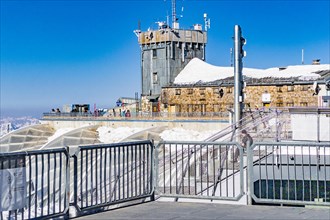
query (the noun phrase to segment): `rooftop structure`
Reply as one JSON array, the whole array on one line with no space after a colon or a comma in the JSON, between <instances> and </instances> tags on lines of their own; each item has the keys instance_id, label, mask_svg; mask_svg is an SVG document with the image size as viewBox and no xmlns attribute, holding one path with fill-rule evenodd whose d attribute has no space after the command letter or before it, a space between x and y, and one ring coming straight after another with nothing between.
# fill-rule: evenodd
<instances>
[{"instance_id":1,"label":"rooftop structure","mask_svg":"<svg viewBox=\"0 0 330 220\"><path fill-rule=\"evenodd\" d=\"M138 37L138 41L141 49L141 73L142 91L141 96L144 96L156 102L162 87L173 83L175 78L188 63L191 60L196 57L202 60L205 60L205 48L207 41L207 31L202 30L202 26L198 24L192 29L187 30L179 28L178 18L176 18L175 7L175 1L172 1L172 28L165 22L158 22L158 30L148 30L143 32L139 30L134 31ZM206 19L206 15L204 15L204 19Z\"/></svg>"}]
</instances>

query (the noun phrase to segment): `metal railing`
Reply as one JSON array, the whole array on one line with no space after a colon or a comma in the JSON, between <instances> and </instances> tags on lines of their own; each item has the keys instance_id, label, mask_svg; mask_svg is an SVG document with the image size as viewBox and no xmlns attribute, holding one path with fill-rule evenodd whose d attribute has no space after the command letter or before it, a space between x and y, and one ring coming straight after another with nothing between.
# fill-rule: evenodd
<instances>
[{"instance_id":1,"label":"metal railing","mask_svg":"<svg viewBox=\"0 0 330 220\"><path fill-rule=\"evenodd\" d=\"M260 203L299 205L330 205L330 143L285 143L281 142L267 143L256 143L247 149L247 157L240 145L234 142L161 142L155 148L153 143L149 141L132 142L104 145L82 146L73 152L70 171L69 154L67 148L24 152L6 153L0 154L0 219L27 219L68 218L70 205L76 208L79 215L96 211L109 206L133 202L146 199L154 200L155 194L161 197L182 198L239 201L246 193L250 200ZM239 161L229 159L230 154L238 154ZM246 173L248 182L243 179Z\"/></svg>"},{"instance_id":2,"label":"metal railing","mask_svg":"<svg viewBox=\"0 0 330 220\"><path fill-rule=\"evenodd\" d=\"M0 209L0 219L40 219L60 217L64 217L68 215L69 205L68 199L69 185L69 157L67 149L60 149L24 152L6 153L0 154L0 181L1 185L0 196L1 200Z\"/></svg>"},{"instance_id":3,"label":"metal railing","mask_svg":"<svg viewBox=\"0 0 330 220\"><path fill-rule=\"evenodd\" d=\"M299 205L330 205L330 143L310 143L306 144L300 143L256 143L249 149L248 156L249 183L252 197L257 203L269 203Z\"/></svg>"},{"instance_id":4,"label":"metal railing","mask_svg":"<svg viewBox=\"0 0 330 220\"><path fill-rule=\"evenodd\" d=\"M70 119L95 120L104 120L108 119L123 120L144 120L148 119L163 120L192 120L194 119L199 120L203 119L207 120L214 119L224 120L228 120L229 116L229 112L189 112L191 113L185 112L176 112L172 113L168 112L131 112L130 117L120 116L118 113L116 116L109 114L103 115L105 116L100 115L96 115L91 113L79 113L74 112L70 113L43 113L43 119Z\"/></svg>"},{"instance_id":5,"label":"metal railing","mask_svg":"<svg viewBox=\"0 0 330 220\"><path fill-rule=\"evenodd\" d=\"M79 211L83 211L130 201L153 196L153 144L149 141L142 141L131 143L124 143L105 145L83 146L78 148L74 156L74 205Z\"/></svg>"},{"instance_id":6,"label":"metal railing","mask_svg":"<svg viewBox=\"0 0 330 220\"><path fill-rule=\"evenodd\" d=\"M235 152L239 155L240 161L243 161L243 150L237 143L197 142L161 142L156 149L156 160L157 179L156 187L157 193L161 196L166 196L179 198L193 198L216 199L238 200L243 194L243 172L241 172L243 164L236 161L230 161L227 154Z\"/></svg>"}]
</instances>

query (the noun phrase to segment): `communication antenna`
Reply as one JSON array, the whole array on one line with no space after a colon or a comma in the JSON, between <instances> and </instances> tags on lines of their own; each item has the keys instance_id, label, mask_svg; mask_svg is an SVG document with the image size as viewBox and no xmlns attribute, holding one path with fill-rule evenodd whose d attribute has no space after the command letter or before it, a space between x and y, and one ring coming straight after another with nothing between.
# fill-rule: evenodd
<instances>
[{"instance_id":1,"label":"communication antenna","mask_svg":"<svg viewBox=\"0 0 330 220\"><path fill-rule=\"evenodd\" d=\"M175 28L176 28L177 21L176 12L176 0L172 0L172 27Z\"/></svg>"},{"instance_id":2,"label":"communication antenna","mask_svg":"<svg viewBox=\"0 0 330 220\"><path fill-rule=\"evenodd\" d=\"M133 31L138 38L139 36L139 35L141 32L141 22L139 19L138 24L138 29Z\"/></svg>"},{"instance_id":3,"label":"communication antenna","mask_svg":"<svg viewBox=\"0 0 330 220\"><path fill-rule=\"evenodd\" d=\"M205 31L209 31L207 30L210 29L210 23L211 25L210 20L207 16L207 13L204 13L204 17L205 27Z\"/></svg>"}]
</instances>

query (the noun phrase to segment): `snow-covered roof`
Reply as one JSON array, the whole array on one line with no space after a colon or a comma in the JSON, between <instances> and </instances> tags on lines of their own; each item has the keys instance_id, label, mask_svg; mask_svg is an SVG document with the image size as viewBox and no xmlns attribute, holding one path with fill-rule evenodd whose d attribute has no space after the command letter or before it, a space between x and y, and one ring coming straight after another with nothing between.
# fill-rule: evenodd
<instances>
[{"instance_id":1,"label":"snow-covered roof","mask_svg":"<svg viewBox=\"0 0 330 220\"><path fill-rule=\"evenodd\" d=\"M234 67L225 67L215 66L207 63L197 58L191 60L175 79L174 84L193 84L199 82L211 82L228 78L234 76ZM265 78L297 78L300 80L315 80L321 77L317 72L325 70L330 70L330 64L323 64L321 65L304 65L288 66L284 68L280 68L276 67L267 69L243 68L243 75L250 78L254 78L258 79Z\"/></svg>"}]
</instances>

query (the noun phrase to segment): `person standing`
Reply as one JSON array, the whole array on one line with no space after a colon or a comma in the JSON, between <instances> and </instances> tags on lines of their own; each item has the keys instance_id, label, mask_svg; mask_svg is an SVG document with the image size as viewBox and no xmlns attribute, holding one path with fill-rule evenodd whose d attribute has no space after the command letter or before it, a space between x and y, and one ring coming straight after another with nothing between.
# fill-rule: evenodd
<instances>
[{"instance_id":1,"label":"person standing","mask_svg":"<svg viewBox=\"0 0 330 220\"><path fill-rule=\"evenodd\" d=\"M246 148L251 146L253 144L253 140L251 136L250 136L244 128L241 132L242 134L242 140L241 144L244 149L246 149Z\"/></svg>"},{"instance_id":2,"label":"person standing","mask_svg":"<svg viewBox=\"0 0 330 220\"><path fill-rule=\"evenodd\" d=\"M247 147L249 147L253 144L253 140L252 138L244 128L241 132L241 146L242 146L244 151L246 151ZM236 148L234 152L234 160L232 161L237 162L238 162L239 152L239 148Z\"/></svg>"}]
</instances>

